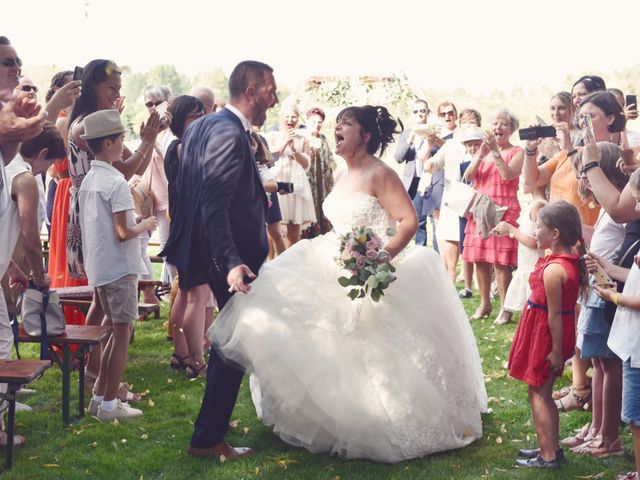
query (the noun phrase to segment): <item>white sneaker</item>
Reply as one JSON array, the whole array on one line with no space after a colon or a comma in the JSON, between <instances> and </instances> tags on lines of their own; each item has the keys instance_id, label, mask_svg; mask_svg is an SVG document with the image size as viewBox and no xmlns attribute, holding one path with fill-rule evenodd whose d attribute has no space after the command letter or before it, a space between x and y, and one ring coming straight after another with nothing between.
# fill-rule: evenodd
<instances>
[{"instance_id":1,"label":"white sneaker","mask_svg":"<svg viewBox=\"0 0 640 480\"><path fill-rule=\"evenodd\" d=\"M101 404L102 403L93 399L95 398L91 398L89 405L87 409L87 413L92 416L96 416L98 412L98 410Z\"/></svg>"},{"instance_id":2,"label":"white sneaker","mask_svg":"<svg viewBox=\"0 0 640 480\"><path fill-rule=\"evenodd\" d=\"M142 416L143 412L141 410L130 407L129 404L117 400L117 406L113 411L109 412L103 410L101 406L98 409L97 413L97 417L100 421L109 422L115 419L127 419L136 418Z\"/></svg>"}]
</instances>

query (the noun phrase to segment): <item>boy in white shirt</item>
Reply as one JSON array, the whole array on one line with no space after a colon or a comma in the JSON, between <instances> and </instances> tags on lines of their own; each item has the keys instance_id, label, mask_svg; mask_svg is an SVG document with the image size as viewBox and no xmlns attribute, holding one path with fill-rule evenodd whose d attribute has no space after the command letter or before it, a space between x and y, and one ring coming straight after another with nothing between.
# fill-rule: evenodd
<instances>
[{"instance_id":1,"label":"boy in white shirt","mask_svg":"<svg viewBox=\"0 0 640 480\"><path fill-rule=\"evenodd\" d=\"M125 129L116 110L103 110L88 115L84 120L85 133L81 136L95 156L90 169L83 181L79 191L80 220L85 268L90 286L94 287L108 319L112 324L112 334L103 351L93 396L88 411L102 421L139 417L144 413L117 399L117 392L126 361L132 323L137 316L137 275L146 271L140 255L138 234L154 229L158 223L155 217L149 217L136 224L134 216L134 202L124 175L111 165L122 158Z\"/></svg>"}]
</instances>

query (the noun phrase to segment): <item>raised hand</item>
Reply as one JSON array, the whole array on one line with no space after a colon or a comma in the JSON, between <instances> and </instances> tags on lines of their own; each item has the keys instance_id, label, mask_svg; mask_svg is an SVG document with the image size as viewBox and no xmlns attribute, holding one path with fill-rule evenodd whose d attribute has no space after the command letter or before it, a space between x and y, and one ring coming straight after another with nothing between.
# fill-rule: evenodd
<instances>
[{"instance_id":1,"label":"raised hand","mask_svg":"<svg viewBox=\"0 0 640 480\"><path fill-rule=\"evenodd\" d=\"M159 114L154 109L150 114L148 118L146 124L144 121L141 125L140 130L140 136L142 141L146 141L154 143L156 138L158 134L162 128L162 123Z\"/></svg>"},{"instance_id":2,"label":"raised hand","mask_svg":"<svg viewBox=\"0 0 640 480\"><path fill-rule=\"evenodd\" d=\"M55 92L47 104L46 109L49 113L49 117L53 120L59 112L71 106L76 99L81 95L81 81L77 80L73 80L60 88Z\"/></svg>"},{"instance_id":3,"label":"raised hand","mask_svg":"<svg viewBox=\"0 0 640 480\"><path fill-rule=\"evenodd\" d=\"M44 114L35 116L22 116L29 114L22 111L19 107L16 112L16 106L13 102L9 102L0 109L0 144L28 141L38 135L42 130L43 125L47 117Z\"/></svg>"},{"instance_id":4,"label":"raised hand","mask_svg":"<svg viewBox=\"0 0 640 480\"><path fill-rule=\"evenodd\" d=\"M114 107L113 108L119 112L121 115L123 111L125 107L125 106L124 102L126 98L125 96L120 96L122 97L118 97L114 103Z\"/></svg>"}]
</instances>

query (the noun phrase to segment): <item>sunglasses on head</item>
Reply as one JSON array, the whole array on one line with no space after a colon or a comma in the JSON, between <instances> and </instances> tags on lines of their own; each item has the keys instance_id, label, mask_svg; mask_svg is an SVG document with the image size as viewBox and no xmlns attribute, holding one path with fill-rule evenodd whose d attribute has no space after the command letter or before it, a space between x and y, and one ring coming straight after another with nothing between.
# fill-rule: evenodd
<instances>
[{"instance_id":1,"label":"sunglasses on head","mask_svg":"<svg viewBox=\"0 0 640 480\"><path fill-rule=\"evenodd\" d=\"M148 108L156 107L165 101L158 101L154 102L152 101L148 101L150 102L146 102L145 105Z\"/></svg>"},{"instance_id":2,"label":"sunglasses on head","mask_svg":"<svg viewBox=\"0 0 640 480\"><path fill-rule=\"evenodd\" d=\"M422 113L422 114L426 113L427 110L423 108L424 109L421 109L413 110L413 114Z\"/></svg>"},{"instance_id":3,"label":"sunglasses on head","mask_svg":"<svg viewBox=\"0 0 640 480\"><path fill-rule=\"evenodd\" d=\"M455 112L452 110L450 111L441 112L437 115L439 115L439 117L454 116L455 116Z\"/></svg>"},{"instance_id":4,"label":"sunglasses on head","mask_svg":"<svg viewBox=\"0 0 640 480\"><path fill-rule=\"evenodd\" d=\"M24 92L29 92L33 91L35 93L39 92L38 91L38 87L36 86L28 85L24 85L17 88L20 88L18 89Z\"/></svg>"},{"instance_id":5,"label":"sunglasses on head","mask_svg":"<svg viewBox=\"0 0 640 480\"><path fill-rule=\"evenodd\" d=\"M6 67L12 67L16 66L21 67L22 65L22 61L19 57L14 58L8 57L3 59L0 62L0 64Z\"/></svg>"}]
</instances>

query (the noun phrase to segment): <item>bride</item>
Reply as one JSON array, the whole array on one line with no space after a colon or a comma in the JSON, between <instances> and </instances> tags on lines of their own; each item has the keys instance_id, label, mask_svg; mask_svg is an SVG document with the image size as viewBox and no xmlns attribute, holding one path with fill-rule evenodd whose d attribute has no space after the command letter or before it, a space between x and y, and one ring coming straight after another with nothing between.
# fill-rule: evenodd
<instances>
[{"instance_id":1,"label":"bride","mask_svg":"<svg viewBox=\"0 0 640 480\"><path fill-rule=\"evenodd\" d=\"M341 176L322 207L336 231L309 241L299 242L276 259L264 265L248 296L233 295L210 330L210 338L224 361L239 365L258 379L262 396L257 409L264 409L264 419L285 442L316 452L331 452L346 458L363 458L383 462L396 462L467 445L482 435L481 411L486 410L487 400L478 350L465 312L437 254L425 247L407 247L417 228L416 212L397 174L373 155L391 143L397 124L384 107L348 107L338 115L335 133L336 153L345 159L349 170ZM336 279L345 273L335 264L339 246L337 235L349 232L353 226L369 226L383 239L398 277L379 302L352 302ZM397 234L387 238L386 231L392 225Z\"/></svg>"}]
</instances>

